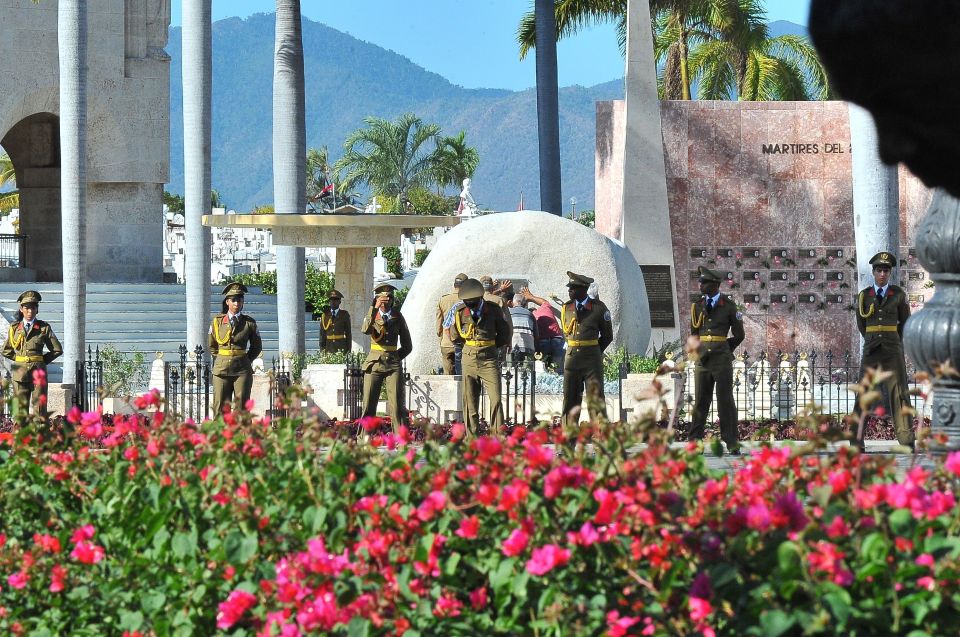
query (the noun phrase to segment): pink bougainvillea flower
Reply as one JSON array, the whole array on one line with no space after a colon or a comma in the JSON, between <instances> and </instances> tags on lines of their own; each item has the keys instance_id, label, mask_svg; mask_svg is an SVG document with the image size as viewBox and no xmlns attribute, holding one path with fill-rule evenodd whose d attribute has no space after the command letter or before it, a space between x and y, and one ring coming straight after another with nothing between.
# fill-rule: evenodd
<instances>
[{"instance_id":1,"label":"pink bougainvillea flower","mask_svg":"<svg viewBox=\"0 0 960 637\"><path fill-rule=\"evenodd\" d=\"M488 593L486 587L482 586L470 592L469 596L471 607L475 610L480 610L487 606L488 600Z\"/></svg>"},{"instance_id":2,"label":"pink bougainvillea flower","mask_svg":"<svg viewBox=\"0 0 960 637\"><path fill-rule=\"evenodd\" d=\"M59 539L51 535L45 534L36 534L35 532L33 539L34 543L44 552L51 553L59 553L61 550L61 545Z\"/></svg>"},{"instance_id":3,"label":"pink bougainvillea flower","mask_svg":"<svg viewBox=\"0 0 960 637\"><path fill-rule=\"evenodd\" d=\"M433 610L433 614L438 617L455 617L460 615L463 603L456 599L452 593L446 593L437 600Z\"/></svg>"},{"instance_id":4,"label":"pink bougainvillea flower","mask_svg":"<svg viewBox=\"0 0 960 637\"><path fill-rule=\"evenodd\" d=\"M926 553L919 555L915 560L916 565L926 566L932 568L934 567L935 561L934 557L930 553Z\"/></svg>"},{"instance_id":5,"label":"pink bougainvillea flower","mask_svg":"<svg viewBox=\"0 0 960 637\"><path fill-rule=\"evenodd\" d=\"M917 580L917 584L918 588L924 589L929 591L933 591L936 587L936 582L933 577L927 576L923 576Z\"/></svg>"},{"instance_id":6,"label":"pink bougainvillea flower","mask_svg":"<svg viewBox=\"0 0 960 637\"><path fill-rule=\"evenodd\" d=\"M842 538L848 536L851 531L850 527L841 515L837 515L833 519L825 528L828 537L832 539Z\"/></svg>"},{"instance_id":7,"label":"pink bougainvillea flower","mask_svg":"<svg viewBox=\"0 0 960 637\"><path fill-rule=\"evenodd\" d=\"M446 503L446 495L441 491L434 490L430 492L417 508L417 517L422 521L429 521L439 512L443 509Z\"/></svg>"},{"instance_id":8,"label":"pink bougainvillea flower","mask_svg":"<svg viewBox=\"0 0 960 637\"><path fill-rule=\"evenodd\" d=\"M593 496L599 505L597 513L594 515L593 522L599 525L604 525L609 524L613 521L613 517L616 512L618 505L616 494L604 488L598 488L593 492Z\"/></svg>"},{"instance_id":9,"label":"pink bougainvillea flower","mask_svg":"<svg viewBox=\"0 0 960 637\"><path fill-rule=\"evenodd\" d=\"M480 526L480 522L478 516L470 516L462 519L458 528L455 532L455 535L465 539L476 539Z\"/></svg>"},{"instance_id":10,"label":"pink bougainvillea flower","mask_svg":"<svg viewBox=\"0 0 960 637\"><path fill-rule=\"evenodd\" d=\"M44 387L47 383L47 376L45 370L41 369L34 369L32 373L32 377L34 385L40 387Z\"/></svg>"},{"instance_id":11,"label":"pink bougainvillea flower","mask_svg":"<svg viewBox=\"0 0 960 637\"><path fill-rule=\"evenodd\" d=\"M949 454L944 464L944 468L955 475L960 476L960 451L956 451Z\"/></svg>"},{"instance_id":12,"label":"pink bougainvillea flower","mask_svg":"<svg viewBox=\"0 0 960 637\"><path fill-rule=\"evenodd\" d=\"M159 406L160 398L160 391L157 389L151 389L150 391L138 397L134 401L134 405L137 409L142 410L151 407L155 407Z\"/></svg>"},{"instance_id":13,"label":"pink bougainvillea flower","mask_svg":"<svg viewBox=\"0 0 960 637\"><path fill-rule=\"evenodd\" d=\"M509 557L518 555L524 551L529 541L529 534L521 528L518 528L513 530L506 540L502 542L502 550L503 554Z\"/></svg>"},{"instance_id":14,"label":"pink bougainvillea flower","mask_svg":"<svg viewBox=\"0 0 960 637\"><path fill-rule=\"evenodd\" d=\"M638 617L621 616L618 611L613 610L608 612L606 616L607 626L607 633L608 637L623 637L627 635L630 628L641 621Z\"/></svg>"},{"instance_id":15,"label":"pink bougainvillea flower","mask_svg":"<svg viewBox=\"0 0 960 637\"><path fill-rule=\"evenodd\" d=\"M776 497L774 504L771 510L771 520L775 527L780 528L786 528L794 532L798 532L804 529L807 525L809 520L804 510L803 505L798 498L795 492L791 491Z\"/></svg>"},{"instance_id":16,"label":"pink bougainvillea flower","mask_svg":"<svg viewBox=\"0 0 960 637\"><path fill-rule=\"evenodd\" d=\"M18 571L9 575L7 579L8 585L13 589L19 590L26 587L29 581L29 574L24 571Z\"/></svg>"},{"instance_id":17,"label":"pink bougainvillea flower","mask_svg":"<svg viewBox=\"0 0 960 637\"><path fill-rule=\"evenodd\" d=\"M600 540L600 535L591 522L587 520L576 533L570 532L567 533L567 539L570 544L582 546L589 546Z\"/></svg>"},{"instance_id":18,"label":"pink bougainvillea flower","mask_svg":"<svg viewBox=\"0 0 960 637\"><path fill-rule=\"evenodd\" d=\"M499 511L510 511L520 503L525 501L530 492L530 488L528 484L522 480L518 479L514 479L511 483L503 487L497 509Z\"/></svg>"},{"instance_id":19,"label":"pink bougainvillea flower","mask_svg":"<svg viewBox=\"0 0 960 637\"><path fill-rule=\"evenodd\" d=\"M562 566L568 563L572 552L568 549L562 548L554 544L550 544L536 548L532 552L531 559L526 562L526 570L532 574L538 576L544 575L557 567Z\"/></svg>"},{"instance_id":20,"label":"pink bougainvillea flower","mask_svg":"<svg viewBox=\"0 0 960 637\"><path fill-rule=\"evenodd\" d=\"M49 586L49 592L60 592L64 590L67 573L66 569L61 565L57 564L52 567L50 575L51 582Z\"/></svg>"},{"instance_id":21,"label":"pink bougainvillea flower","mask_svg":"<svg viewBox=\"0 0 960 637\"><path fill-rule=\"evenodd\" d=\"M80 431L81 435L87 438L93 439L98 438L104 435L105 430L102 423L102 415L98 412L85 412L81 414Z\"/></svg>"},{"instance_id":22,"label":"pink bougainvillea flower","mask_svg":"<svg viewBox=\"0 0 960 637\"><path fill-rule=\"evenodd\" d=\"M92 539L96 532L94 527L88 524L81 527L74 531L71 537L71 543L76 544L82 541Z\"/></svg>"},{"instance_id":23,"label":"pink bougainvillea flower","mask_svg":"<svg viewBox=\"0 0 960 637\"><path fill-rule=\"evenodd\" d=\"M754 530L762 532L766 531L772 525L772 518L770 510L764 501L757 501L748 507L746 513L746 522L748 527Z\"/></svg>"},{"instance_id":24,"label":"pink bougainvillea flower","mask_svg":"<svg viewBox=\"0 0 960 637\"><path fill-rule=\"evenodd\" d=\"M704 621L713 611L713 607L709 600L690 596L689 601L690 619L698 623Z\"/></svg>"},{"instance_id":25,"label":"pink bougainvillea flower","mask_svg":"<svg viewBox=\"0 0 960 637\"><path fill-rule=\"evenodd\" d=\"M105 558L105 550L100 546L87 541L79 541L76 545L71 553L71 557L83 564L96 564Z\"/></svg>"},{"instance_id":26,"label":"pink bougainvillea flower","mask_svg":"<svg viewBox=\"0 0 960 637\"><path fill-rule=\"evenodd\" d=\"M466 429L464 423L460 422L455 422L451 424L450 433L452 442L458 442L463 439L466 433Z\"/></svg>"},{"instance_id":27,"label":"pink bougainvillea flower","mask_svg":"<svg viewBox=\"0 0 960 637\"><path fill-rule=\"evenodd\" d=\"M226 630L232 626L251 608L256 604L256 597L248 592L240 590L235 590L231 592L226 600L218 605L217 622L217 627L222 630Z\"/></svg>"},{"instance_id":28,"label":"pink bougainvillea flower","mask_svg":"<svg viewBox=\"0 0 960 637\"><path fill-rule=\"evenodd\" d=\"M384 419L373 416L364 416L358 421L362 429L367 432L371 432L380 429L384 422Z\"/></svg>"}]
</instances>

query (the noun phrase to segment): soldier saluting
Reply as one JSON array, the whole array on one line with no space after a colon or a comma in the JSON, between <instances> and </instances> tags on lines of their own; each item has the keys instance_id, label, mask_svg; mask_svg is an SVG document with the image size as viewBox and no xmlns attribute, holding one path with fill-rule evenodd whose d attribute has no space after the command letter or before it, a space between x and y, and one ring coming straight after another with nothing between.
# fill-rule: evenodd
<instances>
[{"instance_id":1,"label":"soldier saluting","mask_svg":"<svg viewBox=\"0 0 960 637\"><path fill-rule=\"evenodd\" d=\"M561 325L566 345L563 380L563 417L566 424L577 424L578 418L571 413L580 408L585 389L591 419L596 419L601 413L606 417L605 399L603 385L603 352L613 340L612 321L611 314L605 304L598 300L589 298L587 292L593 278L567 271L569 301L561 307Z\"/></svg>"},{"instance_id":2,"label":"soldier saluting","mask_svg":"<svg viewBox=\"0 0 960 637\"><path fill-rule=\"evenodd\" d=\"M704 438L706 421L716 387L721 438L726 444L728 452L735 455L740 453L739 435L737 424L737 409L733 393L733 351L741 344L745 337L742 317L733 298L720 292L721 275L702 266L698 268L700 289L703 298L691 305L691 334L698 337L700 341L699 355L695 369L696 398L690 435L690 440L700 440Z\"/></svg>"},{"instance_id":3,"label":"soldier saluting","mask_svg":"<svg viewBox=\"0 0 960 637\"><path fill-rule=\"evenodd\" d=\"M352 346L351 329L351 320L348 312L340 308L343 296L338 290L332 288L328 294L329 309L322 311L320 318L320 347L324 353L349 352Z\"/></svg>"},{"instance_id":4,"label":"soldier saluting","mask_svg":"<svg viewBox=\"0 0 960 637\"><path fill-rule=\"evenodd\" d=\"M29 290L22 293L18 298L20 309L9 329L6 341L3 348L3 355L14 362L11 376L14 386L15 395L22 408L28 411L32 401L35 414L46 417L46 406L47 384L34 384L33 372L38 370L45 371L48 364L63 354L62 346L48 323L37 318L38 307L42 297L38 291Z\"/></svg>"},{"instance_id":5,"label":"soldier saluting","mask_svg":"<svg viewBox=\"0 0 960 637\"><path fill-rule=\"evenodd\" d=\"M252 363L262 352L262 340L255 320L251 317L241 313L247 288L243 283L231 282L223 290L222 312L213 317L208 336L208 348L214 358L212 372L214 418L220 415L226 403L232 401L236 408L243 408L250 397L253 380Z\"/></svg>"},{"instance_id":6,"label":"soldier saluting","mask_svg":"<svg viewBox=\"0 0 960 637\"><path fill-rule=\"evenodd\" d=\"M857 327L864 340L861 361L861 378L866 368L880 368L893 374L882 383L883 392L888 396L896 433L899 444L912 448L915 442L913 430L905 410L909 405L907 394L907 379L902 338L904 326L910 312L905 290L888 282L895 262L893 253L882 251L870 258L875 284L860 291L857 300ZM861 437L856 441L861 450L865 447ZM860 412L859 400L855 412Z\"/></svg>"},{"instance_id":7,"label":"soldier saluting","mask_svg":"<svg viewBox=\"0 0 960 637\"><path fill-rule=\"evenodd\" d=\"M382 385L386 382L387 407L394 429L401 424L409 424L404 402L402 361L412 350L412 340L405 319L394 306L394 286L383 283L374 289L376 295L369 311L362 324L362 332L370 336L371 341L369 354L362 366L363 376L363 417L375 417Z\"/></svg>"}]
</instances>

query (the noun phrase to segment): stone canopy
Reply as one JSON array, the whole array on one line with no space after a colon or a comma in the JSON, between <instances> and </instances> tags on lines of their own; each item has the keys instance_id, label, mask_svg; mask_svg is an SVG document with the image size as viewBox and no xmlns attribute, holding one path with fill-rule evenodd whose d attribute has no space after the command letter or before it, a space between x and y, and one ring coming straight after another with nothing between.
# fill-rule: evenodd
<instances>
[{"instance_id":1,"label":"stone canopy","mask_svg":"<svg viewBox=\"0 0 960 637\"><path fill-rule=\"evenodd\" d=\"M534 295L549 299L554 296L567 300L567 270L593 277L599 285L599 298L610 308L614 325L614 344L606 351L622 346L635 353L646 353L650 337L650 321L646 290L639 266L633 255L622 244L576 222L541 211L519 211L485 215L461 224L443 235L424 263L402 308L412 336L414 348L406 362L410 373L428 373L440 366L439 341L434 327L439 297L452 290L454 277L462 271L475 278L486 274L498 279L507 278L527 282Z\"/></svg>"}]
</instances>

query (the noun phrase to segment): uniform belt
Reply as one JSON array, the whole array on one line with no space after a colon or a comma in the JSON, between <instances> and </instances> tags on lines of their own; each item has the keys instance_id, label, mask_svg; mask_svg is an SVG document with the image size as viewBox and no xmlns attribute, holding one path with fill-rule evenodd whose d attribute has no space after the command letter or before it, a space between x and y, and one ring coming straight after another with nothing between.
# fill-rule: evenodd
<instances>
[{"instance_id":1,"label":"uniform belt","mask_svg":"<svg viewBox=\"0 0 960 637\"><path fill-rule=\"evenodd\" d=\"M398 347L395 345L381 345L377 343L371 343L371 350L390 352L394 352L398 350Z\"/></svg>"},{"instance_id":2,"label":"uniform belt","mask_svg":"<svg viewBox=\"0 0 960 637\"><path fill-rule=\"evenodd\" d=\"M245 350L239 349L220 348L218 351L218 356L238 356L247 354Z\"/></svg>"},{"instance_id":3,"label":"uniform belt","mask_svg":"<svg viewBox=\"0 0 960 637\"><path fill-rule=\"evenodd\" d=\"M585 340L581 340L567 339L566 342L569 347L575 347L598 346L599 344L599 339Z\"/></svg>"},{"instance_id":4,"label":"uniform belt","mask_svg":"<svg viewBox=\"0 0 960 637\"><path fill-rule=\"evenodd\" d=\"M325 338L328 340L342 340L346 338L346 335L327 335Z\"/></svg>"},{"instance_id":5,"label":"uniform belt","mask_svg":"<svg viewBox=\"0 0 960 637\"><path fill-rule=\"evenodd\" d=\"M35 363L44 361L44 357L36 355L29 356L15 355L15 362L22 363Z\"/></svg>"},{"instance_id":6,"label":"uniform belt","mask_svg":"<svg viewBox=\"0 0 960 637\"><path fill-rule=\"evenodd\" d=\"M483 347L492 346L496 344L496 340L465 340L465 345L473 347Z\"/></svg>"},{"instance_id":7,"label":"uniform belt","mask_svg":"<svg viewBox=\"0 0 960 637\"><path fill-rule=\"evenodd\" d=\"M705 335L703 336L699 336L699 340L702 342L727 342L727 336L719 336Z\"/></svg>"},{"instance_id":8,"label":"uniform belt","mask_svg":"<svg viewBox=\"0 0 960 637\"><path fill-rule=\"evenodd\" d=\"M898 331L898 325L872 325L866 327L866 333L887 332L894 332Z\"/></svg>"}]
</instances>

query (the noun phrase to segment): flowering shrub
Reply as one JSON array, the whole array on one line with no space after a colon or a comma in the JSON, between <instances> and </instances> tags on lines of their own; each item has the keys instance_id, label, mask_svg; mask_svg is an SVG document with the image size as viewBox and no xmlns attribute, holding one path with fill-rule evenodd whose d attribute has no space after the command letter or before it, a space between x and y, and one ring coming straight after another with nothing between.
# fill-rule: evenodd
<instances>
[{"instance_id":1,"label":"flowering shrub","mask_svg":"<svg viewBox=\"0 0 960 637\"><path fill-rule=\"evenodd\" d=\"M0 634L31 635L407 635L630 635L955 634L960 606L960 512L956 500L960 453L930 468L915 463L899 474L890 460L843 449L834 455L817 455L821 439L792 448L760 448L731 474L709 470L696 445L672 449L655 426L597 426L574 431L514 429L504 437L465 438L462 429L414 446L407 430L378 435L379 423L365 443L336 435L310 415L292 411L290 418L273 422L238 412L202 425L148 413L102 420L98 414L71 413L66 430L27 422L0 436ZM144 410L158 404L155 394L140 398Z\"/></svg>"}]
</instances>

